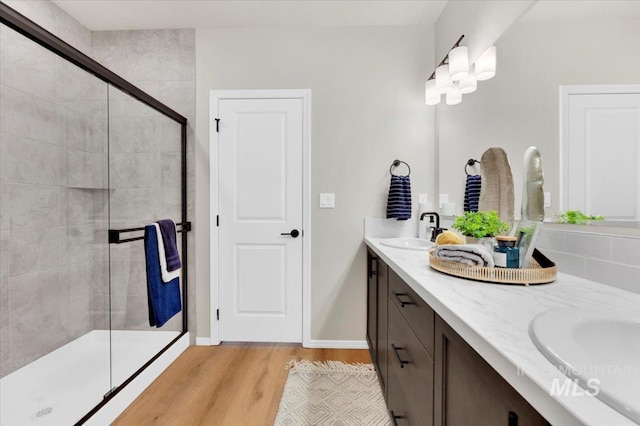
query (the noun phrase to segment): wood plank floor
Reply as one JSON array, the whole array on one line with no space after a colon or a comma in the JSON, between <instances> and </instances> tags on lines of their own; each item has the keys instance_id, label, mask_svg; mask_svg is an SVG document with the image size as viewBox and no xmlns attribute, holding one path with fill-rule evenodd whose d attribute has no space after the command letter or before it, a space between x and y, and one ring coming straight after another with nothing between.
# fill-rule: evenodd
<instances>
[{"instance_id":1,"label":"wood plank floor","mask_svg":"<svg viewBox=\"0 0 640 426\"><path fill-rule=\"evenodd\" d=\"M323 349L306 349L296 345L270 344L224 344L210 347L191 346L154 381L113 423L118 426L143 425L223 425L235 426L252 425L272 425L276 415L287 374L283 367L292 359L321 360L335 360L351 363L372 363L367 350Z\"/></svg>"}]
</instances>

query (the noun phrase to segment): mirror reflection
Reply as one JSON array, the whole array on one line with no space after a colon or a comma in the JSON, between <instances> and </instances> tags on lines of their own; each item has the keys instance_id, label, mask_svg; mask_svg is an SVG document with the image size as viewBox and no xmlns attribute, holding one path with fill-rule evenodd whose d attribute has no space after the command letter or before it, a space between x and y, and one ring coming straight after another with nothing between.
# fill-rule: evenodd
<instances>
[{"instance_id":1,"label":"mirror reflection","mask_svg":"<svg viewBox=\"0 0 640 426\"><path fill-rule=\"evenodd\" d=\"M439 159L439 192L456 203L457 215L462 213L465 182L464 166L469 158L479 158L489 147L501 147L508 153L514 181L514 217L520 217L523 189L523 156L528 146L539 148L544 170L544 190L551 204L545 206L545 217L552 220L561 212L576 208L589 215L603 215L609 221L627 221L632 223L640 220L640 50L640 1L538 1L497 41L497 76L483 83L475 93L465 96L461 104L450 106L440 104L437 108Z\"/></svg>"}]
</instances>

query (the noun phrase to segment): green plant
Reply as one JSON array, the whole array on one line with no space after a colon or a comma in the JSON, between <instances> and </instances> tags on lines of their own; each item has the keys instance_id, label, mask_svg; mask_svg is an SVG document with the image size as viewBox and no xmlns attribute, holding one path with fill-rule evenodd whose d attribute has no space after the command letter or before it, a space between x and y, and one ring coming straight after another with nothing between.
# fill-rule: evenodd
<instances>
[{"instance_id":1,"label":"green plant","mask_svg":"<svg viewBox=\"0 0 640 426\"><path fill-rule=\"evenodd\" d=\"M477 238L488 237L492 237L508 231L510 227L507 223L501 221L496 211L464 212L463 216L457 217L452 227L458 230L464 235L465 235Z\"/></svg>"},{"instance_id":2,"label":"green plant","mask_svg":"<svg viewBox=\"0 0 640 426\"><path fill-rule=\"evenodd\" d=\"M604 217L599 215L595 216L589 216L583 213L579 210L568 210L567 212L559 214L556 221L557 223L572 224L586 224L589 220L595 221L599 221L604 220Z\"/></svg>"}]
</instances>

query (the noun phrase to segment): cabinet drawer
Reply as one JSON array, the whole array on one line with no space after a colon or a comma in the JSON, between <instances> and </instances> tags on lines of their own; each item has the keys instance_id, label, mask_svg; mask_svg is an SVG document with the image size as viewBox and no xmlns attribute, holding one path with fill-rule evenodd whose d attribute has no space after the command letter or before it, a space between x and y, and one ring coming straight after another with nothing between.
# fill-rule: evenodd
<instances>
[{"instance_id":1,"label":"cabinet drawer","mask_svg":"<svg viewBox=\"0 0 640 426\"><path fill-rule=\"evenodd\" d=\"M389 298L398 309L432 359L434 356L434 312L420 296L415 293L390 267L388 272L389 286Z\"/></svg>"},{"instance_id":2,"label":"cabinet drawer","mask_svg":"<svg viewBox=\"0 0 640 426\"><path fill-rule=\"evenodd\" d=\"M390 303L388 307L389 322L388 337L388 379L387 390L389 411L395 416L395 420L398 426L413 425L427 426L433 424L433 395L434 363L395 305Z\"/></svg>"}]
</instances>

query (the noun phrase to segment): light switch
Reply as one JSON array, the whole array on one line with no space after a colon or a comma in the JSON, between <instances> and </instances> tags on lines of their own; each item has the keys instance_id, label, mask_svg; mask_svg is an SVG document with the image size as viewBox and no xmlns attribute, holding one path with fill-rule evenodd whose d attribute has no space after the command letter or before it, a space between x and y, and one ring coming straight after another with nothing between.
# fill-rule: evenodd
<instances>
[{"instance_id":1,"label":"light switch","mask_svg":"<svg viewBox=\"0 0 640 426\"><path fill-rule=\"evenodd\" d=\"M428 194L419 194L419 203L427 203L428 201Z\"/></svg>"},{"instance_id":2,"label":"light switch","mask_svg":"<svg viewBox=\"0 0 640 426\"><path fill-rule=\"evenodd\" d=\"M546 208L551 207L551 193L549 192L544 192L544 207Z\"/></svg>"},{"instance_id":3,"label":"light switch","mask_svg":"<svg viewBox=\"0 0 640 426\"><path fill-rule=\"evenodd\" d=\"M333 193L321 193L320 196L320 208L335 208L335 194Z\"/></svg>"},{"instance_id":4,"label":"light switch","mask_svg":"<svg viewBox=\"0 0 640 426\"><path fill-rule=\"evenodd\" d=\"M444 203L449 203L448 194L439 194L439 208L442 208Z\"/></svg>"}]
</instances>

